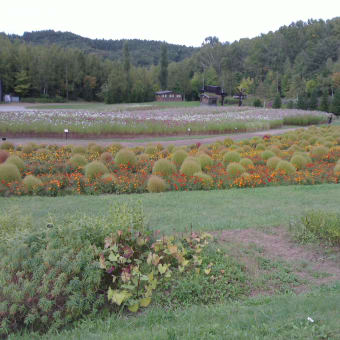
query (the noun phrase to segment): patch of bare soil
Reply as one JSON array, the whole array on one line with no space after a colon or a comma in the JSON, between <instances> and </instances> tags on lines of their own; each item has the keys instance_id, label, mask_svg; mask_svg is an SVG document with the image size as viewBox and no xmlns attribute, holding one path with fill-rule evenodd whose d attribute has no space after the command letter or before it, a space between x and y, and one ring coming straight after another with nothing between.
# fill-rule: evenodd
<instances>
[{"instance_id":1,"label":"patch of bare soil","mask_svg":"<svg viewBox=\"0 0 340 340\"><path fill-rule=\"evenodd\" d=\"M281 283L289 282L293 291L300 293L308 290L313 286L318 286L324 284L329 284L336 281L340 281L340 249L332 247L324 247L320 245L302 245L295 242L292 237L286 229L280 227L268 229L264 231L254 229L232 230L226 230L214 233L218 241L222 246L226 246L233 256L236 256L246 267L249 273L255 280L277 271L277 265L274 263L283 263L287 266L281 269L281 274L275 274L275 279L268 286L262 278L262 284L255 285L251 294L254 295L261 293L269 294L275 291ZM259 265L259 259L263 262L268 261L269 265L266 267ZM298 278L294 283L292 277ZM272 268L270 265L270 260L272 263Z\"/></svg>"}]
</instances>

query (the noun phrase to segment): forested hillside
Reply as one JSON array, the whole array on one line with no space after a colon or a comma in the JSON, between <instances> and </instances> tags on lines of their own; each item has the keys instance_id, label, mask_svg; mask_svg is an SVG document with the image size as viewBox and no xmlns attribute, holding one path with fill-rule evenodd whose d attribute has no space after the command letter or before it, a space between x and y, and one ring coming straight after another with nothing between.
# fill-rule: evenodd
<instances>
[{"instance_id":1,"label":"forested hillside","mask_svg":"<svg viewBox=\"0 0 340 340\"><path fill-rule=\"evenodd\" d=\"M123 54L123 47L125 40L110 40L85 38L70 32L63 32L51 30L47 30L45 31L26 32L21 36L14 35L8 36L13 40L18 39L27 43L31 43L37 45L50 45L55 44L62 47L69 48L77 48L86 52L114 60L118 60L122 58ZM131 59L132 64L139 66L144 66L157 65L159 62L159 52L162 42L158 41L141 40L137 39L128 40ZM178 62L191 56L197 48L189 47L181 45L167 44L169 62Z\"/></svg>"},{"instance_id":2,"label":"forested hillside","mask_svg":"<svg viewBox=\"0 0 340 340\"><path fill-rule=\"evenodd\" d=\"M333 95L340 86L340 17L326 21L320 20L300 21L252 39L242 39L233 43L221 42L215 37L208 37L194 54L180 61L173 58L172 45L153 42L144 42L148 46L154 46L152 59L157 65L134 62L134 53L140 52L141 61L144 53L136 47L143 43L137 40L129 40L125 42L94 40L79 37L71 33L43 32L26 33L22 38L16 39L12 36L0 35L0 77L5 92L17 93L22 97L53 97L58 96L69 99L102 100L109 102L135 102L152 100L154 91L167 88L183 94L186 99L197 99L203 82L213 85L221 85L229 95L237 93L240 89L263 100L272 100L276 97L291 99L302 108L315 108L323 99L324 105L328 105L328 97ZM116 61L105 57L106 53L117 52ZM161 46L163 46L163 62L161 58ZM146 59L151 55L145 54Z\"/></svg>"}]
</instances>

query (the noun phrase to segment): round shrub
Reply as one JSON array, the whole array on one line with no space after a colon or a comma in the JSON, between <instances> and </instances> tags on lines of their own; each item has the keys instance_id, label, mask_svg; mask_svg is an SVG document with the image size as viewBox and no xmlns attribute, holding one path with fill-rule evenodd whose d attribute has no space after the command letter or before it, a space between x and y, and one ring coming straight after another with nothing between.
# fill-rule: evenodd
<instances>
[{"instance_id":1,"label":"round shrub","mask_svg":"<svg viewBox=\"0 0 340 340\"><path fill-rule=\"evenodd\" d=\"M6 163L10 163L15 165L19 170L22 173L25 167L24 161L19 157L15 155L11 155L6 161Z\"/></svg>"},{"instance_id":2,"label":"round shrub","mask_svg":"<svg viewBox=\"0 0 340 340\"><path fill-rule=\"evenodd\" d=\"M196 174L195 172L193 176L198 178L204 189L208 189L212 188L214 183L212 177L209 175L202 172L197 172Z\"/></svg>"},{"instance_id":3,"label":"round shrub","mask_svg":"<svg viewBox=\"0 0 340 340\"><path fill-rule=\"evenodd\" d=\"M256 145L256 150L260 151L264 151L266 148L265 144L261 143L260 143Z\"/></svg>"},{"instance_id":4,"label":"round shrub","mask_svg":"<svg viewBox=\"0 0 340 340\"><path fill-rule=\"evenodd\" d=\"M186 151L182 150L177 150L172 156L172 160L178 168L181 167L182 164L185 159L188 155Z\"/></svg>"},{"instance_id":5,"label":"round shrub","mask_svg":"<svg viewBox=\"0 0 340 340\"><path fill-rule=\"evenodd\" d=\"M269 159L270 158L275 156L275 153L269 150L266 150L261 153L261 158L265 161Z\"/></svg>"},{"instance_id":6,"label":"round shrub","mask_svg":"<svg viewBox=\"0 0 340 340\"><path fill-rule=\"evenodd\" d=\"M23 184L25 188L25 190L31 193L35 190L43 185L42 181L36 177L32 175L27 175L23 180Z\"/></svg>"},{"instance_id":7,"label":"round shrub","mask_svg":"<svg viewBox=\"0 0 340 340\"><path fill-rule=\"evenodd\" d=\"M277 170L283 170L289 175L294 175L296 171L295 167L290 162L283 160L282 160L277 164L276 169Z\"/></svg>"},{"instance_id":8,"label":"round shrub","mask_svg":"<svg viewBox=\"0 0 340 340\"><path fill-rule=\"evenodd\" d=\"M268 168L272 169L272 170L276 169L276 168L278 164L281 160L279 157L274 156L267 160L266 164Z\"/></svg>"},{"instance_id":9,"label":"round shrub","mask_svg":"<svg viewBox=\"0 0 340 340\"><path fill-rule=\"evenodd\" d=\"M102 146L94 143L88 145L88 150L92 153L96 153L100 154L103 153L104 149Z\"/></svg>"},{"instance_id":10,"label":"round shrub","mask_svg":"<svg viewBox=\"0 0 340 340\"><path fill-rule=\"evenodd\" d=\"M79 154L75 154L70 158L69 163L73 168L76 168L83 167L88 163L86 159L83 155Z\"/></svg>"},{"instance_id":11,"label":"round shrub","mask_svg":"<svg viewBox=\"0 0 340 340\"><path fill-rule=\"evenodd\" d=\"M254 165L251 159L247 158L242 158L239 163L245 168L247 169L248 168L252 167Z\"/></svg>"},{"instance_id":12,"label":"round shrub","mask_svg":"<svg viewBox=\"0 0 340 340\"><path fill-rule=\"evenodd\" d=\"M187 160L185 160L182 164L180 169L180 173L185 175L188 176L192 176L195 174L193 173L201 172L201 167L200 163L195 160L191 159Z\"/></svg>"},{"instance_id":13,"label":"round shrub","mask_svg":"<svg viewBox=\"0 0 340 340\"><path fill-rule=\"evenodd\" d=\"M230 145L234 144L234 141L230 138L225 138L223 142L223 144L227 147L232 146Z\"/></svg>"},{"instance_id":14,"label":"round shrub","mask_svg":"<svg viewBox=\"0 0 340 340\"><path fill-rule=\"evenodd\" d=\"M292 160L290 162L294 165L297 170L301 170L301 169L305 168L305 167L307 163L307 159L301 155L295 155L290 159Z\"/></svg>"},{"instance_id":15,"label":"round shrub","mask_svg":"<svg viewBox=\"0 0 340 340\"><path fill-rule=\"evenodd\" d=\"M72 150L72 154L85 154L86 152L86 148L84 146L78 145L76 146L74 146Z\"/></svg>"},{"instance_id":16,"label":"round shrub","mask_svg":"<svg viewBox=\"0 0 340 340\"><path fill-rule=\"evenodd\" d=\"M123 147L121 144L117 143L114 143L110 145L105 149L110 152L114 155L119 151L124 148Z\"/></svg>"},{"instance_id":17,"label":"round shrub","mask_svg":"<svg viewBox=\"0 0 340 340\"><path fill-rule=\"evenodd\" d=\"M148 154L144 153L143 153L139 155L138 156L138 160L142 161L146 161L150 160L150 156Z\"/></svg>"},{"instance_id":18,"label":"round shrub","mask_svg":"<svg viewBox=\"0 0 340 340\"><path fill-rule=\"evenodd\" d=\"M240 161L241 157L239 153L235 151L230 151L226 153L225 152L223 159L224 164L228 164L233 162L236 163Z\"/></svg>"},{"instance_id":19,"label":"round shrub","mask_svg":"<svg viewBox=\"0 0 340 340\"><path fill-rule=\"evenodd\" d=\"M167 146L166 149L169 150L167 151L171 153L171 151L172 153L175 147L175 145L171 144Z\"/></svg>"},{"instance_id":20,"label":"round shrub","mask_svg":"<svg viewBox=\"0 0 340 340\"><path fill-rule=\"evenodd\" d=\"M136 159L136 156L131 150L127 149L121 149L116 155L114 160L117 165L121 165L128 166L126 165L135 166L137 161Z\"/></svg>"},{"instance_id":21,"label":"round shrub","mask_svg":"<svg viewBox=\"0 0 340 340\"><path fill-rule=\"evenodd\" d=\"M0 150L0 164L5 162L10 155L7 151L3 150Z\"/></svg>"},{"instance_id":22,"label":"round shrub","mask_svg":"<svg viewBox=\"0 0 340 340\"><path fill-rule=\"evenodd\" d=\"M245 169L241 164L233 162L227 166L227 173L231 178L235 178L240 176L245 172L247 171Z\"/></svg>"},{"instance_id":23,"label":"round shrub","mask_svg":"<svg viewBox=\"0 0 340 340\"><path fill-rule=\"evenodd\" d=\"M102 162L107 163L109 163L113 161L113 155L109 152L104 152L102 153L100 158Z\"/></svg>"},{"instance_id":24,"label":"round shrub","mask_svg":"<svg viewBox=\"0 0 340 340\"><path fill-rule=\"evenodd\" d=\"M4 142L0 144L0 149L3 150L14 150L14 144L13 144L9 142Z\"/></svg>"},{"instance_id":25,"label":"round shrub","mask_svg":"<svg viewBox=\"0 0 340 340\"><path fill-rule=\"evenodd\" d=\"M27 144L22 147L22 152L26 154L32 154L34 150L34 146L31 144Z\"/></svg>"},{"instance_id":26,"label":"round shrub","mask_svg":"<svg viewBox=\"0 0 340 340\"><path fill-rule=\"evenodd\" d=\"M92 180L101 176L107 173L109 173L109 171L105 165L102 162L98 161L94 161L86 165L85 170L85 175L88 179Z\"/></svg>"},{"instance_id":27,"label":"round shrub","mask_svg":"<svg viewBox=\"0 0 340 340\"><path fill-rule=\"evenodd\" d=\"M338 162L334 168L334 170L333 170L335 175L340 176L340 163Z\"/></svg>"},{"instance_id":28,"label":"round shrub","mask_svg":"<svg viewBox=\"0 0 340 340\"><path fill-rule=\"evenodd\" d=\"M0 182L5 181L3 182L7 183L18 181L21 181L21 176L19 171L15 164L9 163L5 162L7 163L0 164Z\"/></svg>"},{"instance_id":29,"label":"round shrub","mask_svg":"<svg viewBox=\"0 0 340 340\"><path fill-rule=\"evenodd\" d=\"M209 156L206 154L201 154L198 158L199 161L201 165L202 170L207 170L208 168L212 167L213 163L213 159Z\"/></svg>"},{"instance_id":30,"label":"round shrub","mask_svg":"<svg viewBox=\"0 0 340 340\"><path fill-rule=\"evenodd\" d=\"M150 177L147 182L147 190L151 193L155 193L164 192L166 189L166 183L161 177L154 175L150 176Z\"/></svg>"},{"instance_id":31,"label":"round shrub","mask_svg":"<svg viewBox=\"0 0 340 340\"><path fill-rule=\"evenodd\" d=\"M248 145L244 145L242 148L243 152L249 152L253 149Z\"/></svg>"},{"instance_id":32,"label":"round shrub","mask_svg":"<svg viewBox=\"0 0 340 340\"><path fill-rule=\"evenodd\" d=\"M176 170L176 168L174 164L170 161L166 159L160 159L155 162L151 173L162 176L169 176L175 172Z\"/></svg>"},{"instance_id":33,"label":"round shrub","mask_svg":"<svg viewBox=\"0 0 340 340\"><path fill-rule=\"evenodd\" d=\"M151 145L147 145L145 149L145 153L150 154L148 155L152 155L156 153L157 153L157 146L155 145L149 144Z\"/></svg>"},{"instance_id":34,"label":"round shrub","mask_svg":"<svg viewBox=\"0 0 340 340\"><path fill-rule=\"evenodd\" d=\"M326 147L322 146L317 146L313 148L310 153L311 157L316 160L321 160L326 157L328 153L328 149Z\"/></svg>"}]
</instances>

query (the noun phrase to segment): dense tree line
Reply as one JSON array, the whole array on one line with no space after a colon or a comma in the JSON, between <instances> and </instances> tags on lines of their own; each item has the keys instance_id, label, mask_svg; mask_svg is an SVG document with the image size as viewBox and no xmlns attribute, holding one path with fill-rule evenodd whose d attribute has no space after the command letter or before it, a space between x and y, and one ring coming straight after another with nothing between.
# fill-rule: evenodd
<instances>
[{"instance_id":1,"label":"dense tree line","mask_svg":"<svg viewBox=\"0 0 340 340\"><path fill-rule=\"evenodd\" d=\"M89 53L88 47L113 50L113 41L94 41L89 39L73 48L71 42L78 36L54 31L25 33L25 39L0 34L0 75L5 93L16 93L23 97L58 96L69 99L104 100L109 103L122 102L137 102L153 100L155 91L166 88L180 93L187 99L198 99L203 83L222 86L229 96L242 91L264 100L279 103L281 98L284 103L301 108L314 109L321 106L330 110L329 96L335 96L336 89L340 91L340 18L326 21L321 20L304 22L300 21L252 39L243 39L230 43L221 43L217 37L208 37L194 54L182 60L172 58L170 44L158 43L154 51L154 62L141 67L132 53L138 49L134 44L134 40L120 41L119 58L112 60L96 53ZM56 42L62 40L61 35L65 41L62 45Z\"/></svg>"}]
</instances>

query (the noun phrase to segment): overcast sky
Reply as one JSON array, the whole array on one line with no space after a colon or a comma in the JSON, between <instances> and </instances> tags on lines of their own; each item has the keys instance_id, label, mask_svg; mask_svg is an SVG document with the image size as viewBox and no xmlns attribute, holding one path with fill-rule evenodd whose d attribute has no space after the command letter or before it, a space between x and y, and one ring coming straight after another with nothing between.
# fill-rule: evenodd
<instances>
[{"instance_id":1,"label":"overcast sky","mask_svg":"<svg viewBox=\"0 0 340 340\"><path fill-rule=\"evenodd\" d=\"M85 37L103 39L136 39L158 40L190 46L200 46L206 36L216 36L223 42L227 41L232 42L241 38L251 38L270 31L275 31L281 26L300 20L306 21L311 18L328 20L340 15L340 0L270 0L223 0L197 1L189 0L99 0L95 1L61 0L56 1L40 0L17 0L12 2L8 1L0 5L0 32L21 34L26 31L33 31L49 29L60 31L69 31Z\"/></svg>"}]
</instances>

